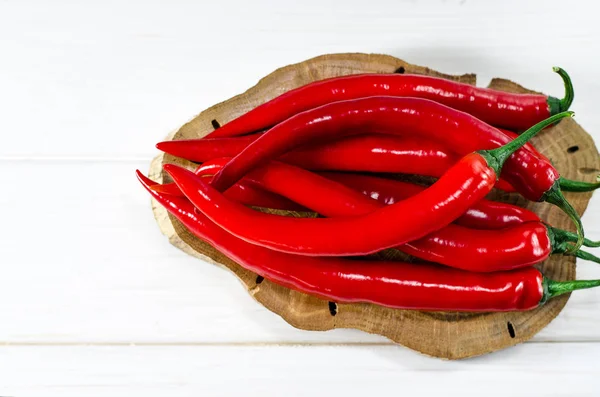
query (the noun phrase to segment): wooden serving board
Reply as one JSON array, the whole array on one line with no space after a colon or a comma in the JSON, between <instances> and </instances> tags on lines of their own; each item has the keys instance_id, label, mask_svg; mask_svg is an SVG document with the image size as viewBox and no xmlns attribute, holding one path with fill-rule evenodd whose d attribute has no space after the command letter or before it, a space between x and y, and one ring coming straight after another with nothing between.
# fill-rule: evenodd
<instances>
[{"instance_id":1,"label":"wooden serving board","mask_svg":"<svg viewBox=\"0 0 600 397\"><path fill-rule=\"evenodd\" d=\"M284 288L246 270L191 234L161 206L153 202L153 210L160 229L175 246L196 257L226 267L234 273L257 301L297 328L322 331L337 328L353 328L382 335L398 343L427 355L450 359L459 359L496 351L530 339L558 315L570 297L566 295L552 300L537 310L524 312L471 314L467 313L425 312L390 309L371 304L337 304ZM323 78L361 73L411 73L439 76L475 85L476 76L472 74L454 76L441 73L425 67L417 66L387 55L349 53L325 55L279 69L264 78L246 92L203 111L167 138L176 140L202 137L214 130L215 126L226 123L255 107L289 90ZM573 119L567 119L538 135L533 141L539 150L551 159L564 177L579 180L594 181L600 170L600 157L592 139ZM493 192L494 198L518 204L534 210L546 221L556 227L573 230L571 221L557 208L545 203L531 203L515 195ZM575 258L556 255L540 265L545 275L556 280L575 279ZM163 153L152 161L149 177L160 183L169 182L162 170L163 164L174 163L193 169L193 164ZM515 83L501 78L494 78L488 87L513 92L532 92ZM565 195L581 215L586 209L591 193L574 193Z\"/></svg>"}]
</instances>

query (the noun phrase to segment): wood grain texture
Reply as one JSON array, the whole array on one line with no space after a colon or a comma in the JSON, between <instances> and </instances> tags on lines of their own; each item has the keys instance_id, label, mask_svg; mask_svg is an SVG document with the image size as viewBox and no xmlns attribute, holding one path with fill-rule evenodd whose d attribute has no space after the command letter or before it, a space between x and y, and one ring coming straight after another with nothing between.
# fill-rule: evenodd
<instances>
[{"instance_id":1,"label":"wood grain texture","mask_svg":"<svg viewBox=\"0 0 600 397\"><path fill-rule=\"evenodd\" d=\"M520 313L486 313L482 314L426 312L395 310L370 304L333 304L277 285L266 280L260 282L254 273L247 271L192 235L160 206L153 202L153 210L160 227L172 244L190 254L226 267L237 275L254 298L270 310L280 315L294 327L311 330L326 330L336 328L353 328L385 336L396 342L428 355L450 359L459 359L488 353L528 340L555 318L565 305L569 297L565 296L553 300L537 310ZM170 139L189 139L203 136L213 130L212 119L224 124L262 103L288 90L319 79L355 73L392 73L403 67L405 72L441 76L472 84L476 83L474 75L451 76L423 67L413 65L391 56L370 54L335 54L322 56L276 70L245 93L207 109L167 138ZM572 120L565 120L557 126L543 132L533 142L550 158L566 178L591 179L600 166L597 150L590 136ZM543 219L557 227L572 229L569 219L555 207L546 204L528 203L516 196L496 193L497 198L517 203L535 210ZM562 256L555 256L540 265L543 271L551 279L562 280L575 279L575 259ZM168 181L161 170L164 163L175 163L191 168L191 164L168 155L161 155L154 160L150 169L150 177L159 182ZM489 87L516 92L527 92L525 88L504 79L494 79ZM580 213L585 210L591 194L575 194L566 196ZM569 154L566 149L576 145L581 149Z\"/></svg>"}]
</instances>

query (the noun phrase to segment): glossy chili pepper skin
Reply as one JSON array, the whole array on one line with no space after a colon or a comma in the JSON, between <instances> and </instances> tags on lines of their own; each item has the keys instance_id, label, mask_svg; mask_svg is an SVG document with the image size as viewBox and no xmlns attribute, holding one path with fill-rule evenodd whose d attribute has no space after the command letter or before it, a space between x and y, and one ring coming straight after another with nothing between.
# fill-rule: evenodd
<instances>
[{"instance_id":1,"label":"glossy chili pepper skin","mask_svg":"<svg viewBox=\"0 0 600 397\"><path fill-rule=\"evenodd\" d=\"M333 78L315 82L287 92L233 120L211 133L210 137L238 136L261 130L275 125L301 112L334 102L376 96L415 97L429 99L468 113L488 123L518 130L528 128L554 114L568 109L570 102L561 108L557 99L536 94L516 94L477 87L444 79L420 75L398 74L361 74Z\"/></svg>"},{"instance_id":2,"label":"glossy chili pepper skin","mask_svg":"<svg viewBox=\"0 0 600 397\"><path fill-rule=\"evenodd\" d=\"M444 149L441 144L416 137L401 137L386 135L359 135L295 150L282 156L281 161L312 170L329 170L398 173L403 173L439 177L461 157ZM246 137L181 141L168 141L157 144L158 148L168 153L193 161L204 162L223 157L234 157L260 136L252 136Z\"/></svg>"},{"instance_id":3,"label":"glossy chili pepper skin","mask_svg":"<svg viewBox=\"0 0 600 397\"><path fill-rule=\"evenodd\" d=\"M314 256L344 256L369 254L418 239L449 224L459 217L470 207L491 191L496 180L496 173L481 153L473 153L463 158L435 183L423 192L396 204L387 206L365 215L342 218L313 219L280 217L256 212L229 200L194 173L173 165L164 165L165 169L183 192L201 212L218 225L236 236L249 242L279 251Z\"/></svg>"},{"instance_id":4,"label":"glossy chili pepper skin","mask_svg":"<svg viewBox=\"0 0 600 397\"><path fill-rule=\"evenodd\" d=\"M434 177L438 178L458 160L459 156L444 148L441 144L421 138L376 134L352 136L321 144L312 145L292 151L280 157L280 161L314 171L322 171L326 170L389 173L400 173ZM157 148L168 153L191 161L204 162L219 158L236 156L251 143L258 139L260 134L242 137L168 141L157 144ZM502 179L497 182L496 187L506 192L514 192L514 188Z\"/></svg>"},{"instance_id":5,"label":"glossy chili pepper skin","mask_svg":"<svg viewBox=\"0 0 600 397\"><path fill-rule=\"evenodd\" d=\"M488 272L513 269L525 267L540 263L549 257L553 251L553 245L545 225L540 222L531 222L507 228L495 230L477 230L454 225L449 225L421 239L407 243L397 248L406 253L424 260L438 263L453 267L476 272Z\"/></svg>"},{"instance_id":6,"label":"glossy chili pepper skin","mask_svg":"<svg viewBox=\"0 0 600 397\"><path fill-rule=\"evenodd\" d=\"M276 158L289 151L305 144L338 138L345 136L375 132L398 135L410 134L440 142L449 150L461 155L476 151L497 148L512 140L497 129L467 114L429 100L416 98L378 97L371 97L348 101L336 102L298 114L272 128L247 147L216 175L213 181L213 186L222 191L230 186L255 167ZM530 152L521 148L506 163L503 169L503 178L525 197L535 201L541 200L546 192L552 189L559 177L558 173L551 164L536 157Z\"/></svg>"},{"instance_id":7,"label":"glossy chili pepper skin","mask_svg":"<svg viewBox=\"0 0 600 397\"><path fill-rule=\"evenodd\" d=\"M367 302L398 309L406 309L481 312L509 311L534 309L547 299L545 280L539 271L531 267L510 271L482 274L441 267L435 265L363 260L364 259L348 260L340 258L320 258L286 254L250 244L235 237L216 225L203 215L195 211L193 205L184 198L162 195L149 189L154 183L138 172L138 178L154 198L189 229L196 236L214 247L249 271L253 271L274 282L301 292L342 303Z\"/></svg>"},{"instance_id":8,"label":"glossy chili pepper skin","mask_svg":"<svg viewBox=\"0 0 600 397\"><path fill-rule=\"evenodd\" d=\"M528 266L545 261L555 250L549 230L539 219L494 230L478 230L451 224L424 237L394 248L424 260L471 271L486 272L505 270ZM255 170L246 176L246 180L298 203L324 216L333 217L361 215L370 213L385 205L339 183L331 181L307 171L287 164L272 162ZM217 167L207 166L206 172L214 172ZM412 195L421 193L425 188L416 186L421 190Z\"/></svg>"},{"instance_id":9,"label":"glossy chili pepper skin","mask_svg":"<svg viewBox=\"0 0 600 397\"><path fill-rule=\"evenodd\" d=\"M225 192L224 195L228 198L239 203L250 206L293 211L307 211L305 208L290 200L281 196L260 188L257 184L244 181L240 181ZM173 183L171 184L159 185L163 194L183 196L179 188Z\"/></svg>"},{"instance_id":10,"label":"glossy chili pepper skin","mask_svg":"<svg viewBox=\"0 0 600 397\"><path fill-rule=\"evenodd\" d=\"M284 162L295 165L306 169L319 171L326 170L414 174L438 178L460 159L459 156L449 151L439 143L417 137L402 137L378 134L353 136L320 145L314 145L288 153L280 158Z\"/></svg>"},{"instance_id":11,"label":"glossy chili pepper skin","mask_svg":"<svg viewBox=\"0 0 600 397\"><path fill-rule=\"evenodd\" d=\"M464 157L430 187L417 195L398 203L381 208L367 214L352 217L317 219L298 218L293 219L255 212L226 198L200 177L185 169L168 163L164 167L184 194L198 209L219 226L248 242L284 252L315 256L344 256L369 254L419 239L432 232L448 225L460 216L471 206L490 192L505 161L539 131L563 118L572 116L573 112L562 112L537 124L512 141L496 149L471 153ZM584 235L579 233L576 246L570 252L577 250L584 242Z\"/></svg>"},{"instance_id":12,"label":"glossy chili pepper skin","mask_svg":"<svg viewBox=\"0 0 600 397\"><path fill-rule=\"evenodd\" d=\"M267 165L259 168L246 175L240 183L251 185L285 196L295 203L311 203L316 199L325 198L324 203L329 203L333 197L339 197L329 192L330 184L324 182L313 174L289 165L277 162L272 162ZM425 190L425 186L396 180L361 174L333 172L319 172L318 174L330 180L338 182L369 197L387 205L393 204L415 195ZM454 222L459 225L476 229L499 229L531 221L540 221L537 214L524 208L510 204L481 199ZM231 159L227 157L205 162L196 169L195 173L200 176L211 176L218 172ZM162 185L157 185L156 189L163 193L184 196L175 183ZM353 204L340 200L332 205L341 211ZM291 207L279 209L296 210ZM248 203L249 205L264 206Z\"/></svg>"},{"instance_id":13,"label":"glossy chili pepper skin","mask_svg":"<svg viewBox=\"0 0 600 397\"><path fill-rule=\"evenodd\" d=\"M539 222L540 218L536 213L515 205L482 199L471 207L460 217L454 222L459 225L475 229L501 229L532 221ZM412 183L368 175L333 172L322 172L320 175L359 191L368 196L382 203L390 205L422 192L426 187Z\"/></svg>"},{"instance_id":14,"label":"glossy chili pepper skin","mask_svg":"<svg viewBox=\"0 0 600 397\"><path fill-rule=\"evenodd\" d=\"M451 224L424 237L394 248L424 260L471 271L486 272L505 270L528 266L544 261L554 252L555 248L549 230L538 218L537 221L526 222L510 227L506 227L494 230L478 230ZM307 171L287 164L272 162L255 170L246 177L248 181L287 198L327 217L350 216L368 214L385 205L339 183L331 181ZM216 167L209 166L206 171L213 173ZM422 188L416 195L426 189Z\"/></svg>"},{"instance_id":15,"label":"glossy chili pepper skin","mask_svg":"<svg viewBox=\"0 0 600 397\"><path fill-rule=\"evenodd\" d=\"M408 156L412 154L396 142L394 147L385 145L383 141L376 142L372 137L370 141L374 143L370 155L374 161L368 164L361 162L362 170L352 163L352 152L343 152L340 147L336 148L337 143L327 143L322 146L316 145L309 149L300 149L282 156L279 160L292 164L301 165L308 169L319 169L364 171L369 172L369 168L376 168L384 172L383 167L377 164L381 161L388 164L392 161L408 160L412 162L415 169L414 175L426 175L426 170L421 173L417 166L424 165L435 170L428 172L434 177L441 172L441 168L447 160L439 151L439 143L437 151L432 151L431 147L423 147L421 151L415 153L420 157L412 158ZM178 157L197 162L204 162L216 158L236 156L250 144L259 138L260 133L248 136L229 138L212 138L181 140L160 142L156 145L158 149ZM574 181L559 177L559 185L563 191L588 192L600 188L600 183ZM507 192L513 192L515 188L500 178L496 187ZM528 143L523 147L545 161L550 161L534 147ZM514 132L499 129L512 139L518 135ZM354 139L358 142L361 138L350 137L340 140L340 142L348 140L344 145ZM335 156L324 160L322 156L328 152L335 153ZM444 149L443 153L448 157L457 156L450 151ZM313 152L318 156L314 162L311 158ZM402 168L396 164L396 169ZM432 157L425 156L433 153Z\"/></svg>"}]
</instances>

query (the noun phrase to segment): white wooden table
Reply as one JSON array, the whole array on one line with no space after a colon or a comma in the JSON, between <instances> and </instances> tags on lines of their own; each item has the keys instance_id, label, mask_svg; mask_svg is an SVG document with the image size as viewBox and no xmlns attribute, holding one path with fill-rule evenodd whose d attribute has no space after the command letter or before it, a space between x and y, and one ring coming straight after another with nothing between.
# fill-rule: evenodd
<instances>
[{"instance_id":1,"label":"white wooden table","mask_svg":"<svg viewBox=\"0 0 600 397\"><path fill-rule=\"evenodd\" d=\"M229 272L189 257L171 246L156 228L147 195L134 179L134 169L147 170L156 142L202 109L243 91L275 68L324 53L356 51L386 53L449 73L476 72L483 86L493 76L503 76L545 92L561 96L562 86L549 67L557 64L569 70L575 82L577 120L600 142L599 26L595 1L530 1L342 1L314 0L290 3L279 1L134 1L56 2L0 0L0 167L3 182L0 191L0 395L98 396L337 395L551 396L598 395L600 348L600 289L575 294L562 314L529 343L481 358L452 363L425 357L378 337L347 329L321 333L296 330L253 301ZM596 195L583 219L590 237L600 238L600 195ZM580 278L600 277L600 266L582 262L577 270Z\"/></svg>"}]
</instances>

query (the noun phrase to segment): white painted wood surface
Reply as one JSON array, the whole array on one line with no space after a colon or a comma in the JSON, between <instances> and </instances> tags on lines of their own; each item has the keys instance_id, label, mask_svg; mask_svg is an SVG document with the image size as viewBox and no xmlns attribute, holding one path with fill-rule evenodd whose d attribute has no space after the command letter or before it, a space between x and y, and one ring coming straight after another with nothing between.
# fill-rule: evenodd
<instances>
[{"instance_id":1,"label":"white painted wood surface","mask_svg":"<svg viewBox=\"0 0 600 397\"><path fill-rule=\"evenodd\" d=\"M600 30L594 1L479 1L307 1L287 4L280 1L221 1L217 2L159 1L52 2L0 0L0 173L3 177L0 200L0 395L82 396L87 395L322 395L508 395L597 395L598 358L600 354L600 290L576 293L562 314L531 342L502 352L453 364L428 358L388 343L385 339L351 330L317 333L297 330L253 301L230 273L187 256L170 246L155 226L146 194L136 183L133 170L147 170L156 142L202 109L245 90L275 68L324 53L353 51L386 53L450 73L476 72L482 86L493 76L505 76L533 88L560 96L560 82L549 69L556 64L565 67L575 80L577 120L600 142L600 121L597 110ZM584 218L589 237L600 238L600 196L595 196ZM581 262L578 277L600 277L600 267Z\"/></svg>"}]
</instances>

